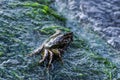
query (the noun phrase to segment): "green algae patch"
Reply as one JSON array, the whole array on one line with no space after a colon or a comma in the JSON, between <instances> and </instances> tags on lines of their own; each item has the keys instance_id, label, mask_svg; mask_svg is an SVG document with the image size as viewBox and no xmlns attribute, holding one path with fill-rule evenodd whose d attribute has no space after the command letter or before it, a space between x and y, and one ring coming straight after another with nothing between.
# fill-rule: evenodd
<instances>
[{"instance_id":1,"label":"green algae patch","mask_svg":"<svg viewBox=\"0 0 120 80\"><path fill-rule=\"evenodd\" d=\"M25 80L20 76L19 75L16 71L11 71L11 75L14 76L15 79L20 80Z\"/></svg>"},{"instance_id":2,"label":"green algae patch","mask_svg":"<svg viewBox=\"0 0 120 80\"><path fill-rule=\"evenodd\" d=\"M41 4L37 2L31 2L30 0L29 2L24 2L24 3L11 3L11 4L9 4L10 6L17 7L19 6L19 7L25 7L28 8L31 7L33 8L36 9L36 11L34 11L34 13L39 13L37 11L39 10L39 12L43 13L43 14L49 15L55 17L57 19L64 22L66 21L66 18L63 17L62 15L58 14L56 11L49 7L48 5L45 5L45 4ZM39 9L37 10L37 9Z\"/></svg>"},{"instance_id":3,"label":"green algae patch","mask_svg":"<svg viewBox=\"0 0 120 80\"><path fill-rule=\"evenodd\" d=\"M73 35L73 39L74 41L72 43L71 47L75 48L86 49L84 50L89 50L89 45L88 41L83 38L77 34L74 33Z\"/></svg>"},{"instance_id":4,"label":"green algae patch","mask_svg":"<svg viewBox=\"0 0 120 80\"><path fill-rule=\"evenodd\" d=\"M114 64L106 58L102 57L103 56L96 55L92 53L90 54L92 58L98 61L98 63L103 63L105 66L106 67L113 69L116 68L115 64Z\"/></svg>"},{"instance_id":5,"label":"green algae patch","mask_svg":"<svg viewBox=\"0 0 120 80\"><path fill-rule=\"evenodd\" d=\"M90 54L90 55L93 60L94 58L94 62L95 61L99 64L104 64L103 67L103 73L106 74L107 78L106 76L107 80L112 80L115 75L115 72L117 68L115 64L106 58L103 57L95 54L93 53Z\"/></svg>"},{"instance_id":6,"label":"green algae patch","mask_svg":"<svg viewBox=\"0 0 120 80\"><path fill-rule=\"evenodd\" d=\"M0 52L0 57L4 55L4 52Z\"/></svg>"},{"instance_id":7,"label":"green algae patch","mask_svg":"<svg viewBox=\"0 0 120 80\"><path fill-rule=\"evenodd\" d=\"M100 79L101 80L111 80L115 77L114 73L116 72L116 67L112 62L112 61L107 58L104 58L101 52L101 55L96 54L94 50L93 52L90 45L88 41L93 41L97 41L98 40L92 38L92 40L89 36L85 36L86 38L84 38L80 35L85 34L90 34L88 33L83 33L78 29L77 31L73 29L73 30L70 29L62 26L66 24L61 24L61 20L63 23L66 19L60 15L53 9L48 5L42 3L42 0L37 0L37 2L32 2L33 0L28 2L28 0L20 3L19 0L17 4L16 0L9 8L10 4L9 6L5 4L4 7L7 6L7 7L3 9L3 14L0 19L0 61L0 80L4 80L5 79L10 80L14 79L15 80L47 80L43 77L51 77L51 80L59 80L57 79L63 80L67 77L68 80L73 80L71 79L78 80L83 80L87 79L94 80ZM40 59L40 55L35 55L35 57L29 57L29 58L24 55L26 55L34 49L41 44L42 44L43 40L48 38L48 35L50 35L54 34L56 29L59 29L64 32L68 32L73 31L74 35L74 39L72 43L65 52L66 53L62 56L64 63L63 67L57 60L54 64L53 62L53 68L52 66L49 74L48 75L50 76L46 76L46 74L44 70L45 66L43 65L41 66L37 63ZM13 65L15 64L8 59L14 59L20 63L14 66ZM81 34L75 34L78 30ZM89 40L86 40L87 37L90 38ZM101 44L102 41L98 41ZM97 48L98 51L101 48ZM96 45L100 45L98 44L96 43ZM104 49L107 50L107 48ZM78 27L73 27L76 28Z\"/></svg>"},{"instance_id":8,"label":"green algae patch","mask_svg":"<svg viewBox=\"0 0 120 80\"><path fill-rule=\"evenodd\" d=\"M56 12L48 6L43 4L40 4L36 2L34 3L35 2L30 3L26 2L28 3L24 3L23 6L29 7L40 8L41 9L41 13L42 12L45 14L51 15L55 17L57 19L62 21L66 21L66 19L65 18L61 16Z\"/></svg>"},{"instance_id":9,"label":"green algae patch","mask_svg":"<svg viewBox=\"0 0 120 80\"><path fill-rule=\"evenodd\" d=\"M44 4L48 5L54 1L48 0L35 0L38 2L42 4Z\"/></svg>"},{"instance_id":10,"label":"green algae patch","mask_svg":"<svg viewBox=\"0 0 120 80\"><path fill-rule=\"evenodd\" d=\"M74 37L74 42L72 43L72 47L76 48L80 48L87 49L89 45L87 44L86 40L82 39L75 39Z\"/></svg>"},{"instance_id":11,"label":"green algae patch","mask_svg":"<svg viewBox=\"0 0 120 80\"><path fill-rule=\"evenodd\" d=\"M65 32L70 32L70 30L71 29L60 26L51 26L47 27L42 27L44 28L40 29L40 33L43 34L48 34L46 35L55 33L55 29L56 31L57 29L62 31Z\"/></svg>"}]
</instances>

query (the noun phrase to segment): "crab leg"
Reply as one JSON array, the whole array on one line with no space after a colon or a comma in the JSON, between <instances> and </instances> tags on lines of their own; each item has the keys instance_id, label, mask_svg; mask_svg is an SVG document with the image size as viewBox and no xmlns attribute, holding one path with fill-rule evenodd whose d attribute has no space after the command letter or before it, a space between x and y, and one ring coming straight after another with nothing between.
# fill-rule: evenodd
<instances>
[{"instance_id":1,"label":"crab leg","mask_svg":"<svg viewBox=\"0 0 120 80\"><path fill-rule=\"evenodd\" d=\"M28 55L31 56L32 56L36 54L41 53L42 49L43 51L44 45L48 40L45 40L41 46L40 46L30 54Z\"/></svg>"},{"instance_id":2,"label":"crab leg","mask_svg":"<svg viewBox=\"0 0 120 80\"><path fill-rule=\"evenodd\" d=\"M48 65L48 69L50 67L53 57L53 55L52 51L49 50L50 55L50 59Z\"/></svg>"},{"instance_id":3,"label":"crab leg","mask_svg":"<svg viewBox=\"0 0 120 80\"><path fill-rule=\"evenodd\" d=\"M46 58L48 54L48 50L45 49L45 51L43 57L39 62L41 64Z\"/></svg>"},{"instance_id":4,"label":"crab leg","mask_svg":"<svg viewBox=\"0 0 120 80\"><path fill-rule=\"evenodd\" d=\"M41 46L35 50L30 54L27 56L32 56L39 53L43 50L43 46Z\"/></svg>"},{"instance_id":5,"label":"crab leg","mask_svg":"<svg viewBox=\"0 0 120 80\"><path fill-rule=\"evenodd\" d=\"M63 65L63 63L62 58L60 54L60 52L57 48L57 51L59 58Z\"/></svg>"}]
</instances>

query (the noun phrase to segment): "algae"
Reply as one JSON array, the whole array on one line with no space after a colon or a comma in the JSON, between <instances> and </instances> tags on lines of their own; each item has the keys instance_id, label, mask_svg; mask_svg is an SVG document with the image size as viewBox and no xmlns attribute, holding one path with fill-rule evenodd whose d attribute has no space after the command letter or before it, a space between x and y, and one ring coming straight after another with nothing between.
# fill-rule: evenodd
<instances>
[{"instance_id":1,"label":"algae","mask_svg":"<svg viewBox=\"0 0 120 80\"><path fill-rule=\"evenodd\" d=\"M105 44L101 43L105 41L99 40L99 37L95 38L97 37L88 34L92 34L85 31L81 28L74 26L74 29L68 26L64 26L66 25L66 19L63 17L48 5L47 0L42 2L41 0L37 0L37 2L32 0L26 1L18 1L20 0L16 1L12 1L1 5L1 10L3 11L2 15L3 14L0 18L0 79L14 80L18 79L19 80L67 80L65 79L72 80L87 80L85 79L94 80L113 80L116 76L117 66L112 62L110 58L106 57L103 56L104 51L107 49ZM37 63L41 59L40 55L36 55L32 57L28 57L27 55L43 43L45 39L46 39L55 32L56 29L59 29L63 31L63 33L72 31L74 35L74 40L67 49L62 56L64 62L63 66L59 61L54 61L52 66L49 72L46 72L46 68L44 64L42 66ZM15 60L14 64L11 60L12 58L13 62ZM78 35L77 32L81 32ZM111 53L108 50L107 53ZM82 36L83 33L85 37ZM95 43L96 43L95 47L94 44ZM92 41L94 42L93 44Z\"/></svg>"}]
</instances>

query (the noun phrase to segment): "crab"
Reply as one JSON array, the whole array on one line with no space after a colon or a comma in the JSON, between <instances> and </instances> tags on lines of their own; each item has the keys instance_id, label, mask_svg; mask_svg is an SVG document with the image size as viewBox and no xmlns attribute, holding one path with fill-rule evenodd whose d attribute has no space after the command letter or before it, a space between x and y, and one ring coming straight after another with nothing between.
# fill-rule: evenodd
<instances>
[{"instance_id":1,"label":"crab","mask_svg":"<svg viewBox=\"0 0 120 80\"><path fill-rule=\"evenodd\" d=\"M48 69L51 64L53 60L53 57L57 58L55 57L59 58L62 63L63 63L61 55L68 46L73 40L73 33L72 32L64 33L63 35L62 31L58 30L56 30L56 33L51 36L46 40L44 41L42 45L41 45L36 49L28 56L30 56L41 53L42 54L42 58L39 62L40 64L44 62L46 59L46 58L49 60L48 65Z\"/></svg>"}]
</instances>

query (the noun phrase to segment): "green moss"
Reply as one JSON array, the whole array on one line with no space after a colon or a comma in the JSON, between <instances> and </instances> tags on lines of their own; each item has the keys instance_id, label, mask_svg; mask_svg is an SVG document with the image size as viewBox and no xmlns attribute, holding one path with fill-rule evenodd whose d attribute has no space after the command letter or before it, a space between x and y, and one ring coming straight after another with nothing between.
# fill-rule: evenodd
<instances>
[{"instance_id":1,"label":"green moss","mask_svg":"<svg viewBox=\"0 0 120 80\"><path fill-rule=\"evenodd\" d=\"M38 2L42 4L46 4L47 5L51 3L53 1L49 0L35 0Z\"/></svg>"},{"instance_id":2,"label":"green moss","mask_svg":"<svg viewBox=\"0 0 120 80\"><path fill-rule=\"evenodd\" d=\"M65 32L70 32L70 29L68 28L63 27L59 26L51 26L49 27L48 27L40 29L40 33L45 34L51 34L55 33L55 30L58 29Z\"/></svg>"},{"instance_id":3,"label":"green moss","mask_svg":"<svg viewBox=\"0 0 120 80\"><path fill-rule=\"evenodd\" d=\"M72 42L72 47L77 48L85 48L83 49L89 48L87 46L87 42L83 39L76 39L78 40L74 40L73 44Z\"/></svg>"},{"instance_id":4,"label":"green moss","mask_svg":"<svg viewBox=\"0 0 120 80\"><path fill-rule=\"evenodd\" d=\"M31 7L37 9L39 9L39 12L43 12L41 13L48 15L53 16L57 19L64 22L66 21L66 18L65 18L57 13L57 12L48 6L49 5L40 4L37 2L23 2L25 3L15 4L10 4L13 6L18 6L29 7L27 8ZM38 14L38 12L36 11L32 11L33 14ZM30 12L29 14L31 14Z\"/></svg>"},{"instance_id":5,"label":"green moss","mask_svg":"<svg viewBox=\"0 0 120 80\"><path fill-rule=\"evenodd\" d=\"M0 52L0 57L5 53L1 52Z\"/></svg>"},{"instance_id":6,"label":"green moss","mask_svg":"<svg viewBox=\"0 0 120 80\"><path fill-rule=\"evenodd\" d=\"M40 55L39 54L38 59L31 57L29 61L28 59L30 58L26 58L25 55L30 52L36 47L37 47L35 43L42 43L40 42L44 39L42 37L41 40L37 40L38 33L34 32L37 30L41 32L40 33L48 35L54 34L56 29L59 29L63 31L63 33L66 32L70 32L70 30L69 28L61 27L63 26L48 26L52 22L52 24L57 24L59 25L59 21L58 20L62 21L66 21L66 19L60 15L53 9L46 5L47 1L48 0L36 0L42 2L40 3L36 2L33 0L31 0L35 2L24 2L16 5L15 8L9 8L12 10L20 9L21 11L20 13L16 12L14 16L12 16L12 13L7 13L9 14L2 17L3 21L0 22L1 23L0 32L0 42L1 40L0 47L0 60L3 61L4 61L4 56L2 55L5 55L5 59L8 58L14 58L20 61L20 64L23 60L24 62L19 68L19 64L18 63L17 68L14 69L16 71L13 71L13 69L14 67L10 69L8 68L4 68L3 71L0 70L1 73L0 76L6 77L9 76L15 80L20 80L23 78L31 80L39 79L37 77L38 75L38 71L40 73L39 78L43 77L44 75L43 68L37 63L40 59ZM86 79L87 76L89 76L93 79L95 77L103 75L105 77L109 77L105 80L112 80L112 79L114 76L115 71L113 70L116 70L116 66L108 59L96 54L94 50L89 57L89 55L92 49L89 46L89 44L86 39L81 37L80 35L75 35L74 33L74 40L72 43L70 50L72 50L72 51L68 51L68 53L70 52L70 54L65 54L71 57L65 59L68 60L66 64L65 62L65 68L64 66L60 67L55 64L54 64L57 70L51 70L51 72L53 75L57 72L59 72L63 67L65 71L62 73L58 73L56 79L59 79L59 74L63 74L66 73L65 75L66 77L67 72L69 72L68 77L69 75L72 80L73 78L74 77L80 79ZM77 58L82 60L83 58L85 62L79 63L77 59ZM76 65L72 66L70 66L76 62L78 62ZM17 20L14 22L16 23L11 23L13 20ZM44 27L41 29L42 26L46 26L47 24L48 27ZM71 75L75 73L77 75L73 76L75 75ZM3 24L3 22L6 22L6 24ZM75 67L75 69L74 69L71 67ZM37 76L31 76L33 75L37 75ZM39 68L39 71L36 70ZM21 19L22 20L24 21L21 22ZM57 21L58 23L54 23ZM75 53L73 54L71 55L71 53ZM70 62L68 61L72 61L72 63ZM20 18L20 20L19 20L18 18ZM8 21L5 20L8 19ZM77 49L81 48L80 49L80 50ZM75 51L76 49L77 51L77 52ZM51 75L50 75L51 77L53 76ZM17 17L18 21L16 18ZM75 60L73 59L76 58ZM22 14L22 18L21 16ZM34 31L33 29L34 27Z\"/></svg>"},{"instance_id":7,"label":"green moss","mask_svg":"<svg viewBox=\"0 0 120 80\"><path fill-rule=\"evenodd\" d=\"M32 8L31 10L26 12L25 15L29 17L30 18L35 19L36 15L40 14L39 13L36 9Z\"/></svg>"},{"instance_id":8,"label":"green moss","mask_svg":"<svg viewBox=\"0 0 120 80\"><path fill-rule=\"evenodd\" d=\"M50 8L44 7L44 11L45 9L48 13L49 14L50 14L56 18L57 19L64 22L66 21L66 18L62 17L64 16L61 16L56 12Z\"/></svg>"},{"instance_id":9,"label":"green moss","mask_svg":"<svg viewBox=\"0 0 120 80\"><path fill-rule=\"evenodd\" d=\"M91 70L91 72L97 75L99 75L101 72L102 71L96 70Z\"/></svg>"},{"instance_id":10,"label":"green moss","mask_svg":"<svg viewBox=\"0 0 120 80\"><path fill-rule=\"evenodd\" d=\"M24 6L35 7L41 7L41 5L39 3L35 2L26 2L22 5Z\"/></svg>"},{"instance_id":11,"label":"green moss","mask_svg":"<svg viewBox=\"0 0 120 80\"><path fill-rule=\"evenodd\" d=\"M81 37L80 38L78 34L74 34L74 39L73 37L74 41L72 43L72 47L75 48L79 48L87 50L87 51L90 50L89 45L87 41L88 40L86 40Z\"/></svg>"},{"instance_id":12,"label":"green moss","mask_svg":"<svg viewBox=\"0 0 120 80\"><path fill-rule=\"evenodd\" d=\"M95 60L93 61L97 61L99 64L102 63L104 64L103 71L107 76L107 80L112 80L114 75L112 72L115 72L116 68L117 68L115 64L114 64L109 60L108 59L98 55L96 55L93 53L91 53L91 57Z\"/></svg>"},{"instance_id":13,"label":"green moss","mask_svg":"<svg viewBox=\"0 0 120 80\"><path fill-rule=\"evenodd\" d=\"M110 72L112 71L108 69L104 69L104 72L107 76L107 80L113 80L113 77L114 73Z\"/></svg>"},{"instance_id":14,"label":"green moss","mask_svg":"<svg viewBox=\"0 0 120 80\"><path fill-rule=\"evenodd\" d=\"M105 66L112 69L116 68L116 66L110 61L108 59L98 55L96 55L92 53L91 56L93 58L99 62L100 63L104 63Z\"/></svg>"},{"instance_id":15,"label":"green moss","mask_svg":"<svg viewBox=\"0 0 120 80\"><path fill-rule=\"evenodd\" d=\"M18 74L17 72L13 71L11 71L11 72L15 79L16 78L18 80L23 80Z\"/></svg>"},{"instance_id":16,"label":"green moss","mask_svg":"<svg viewBox=\"0 0 120 80\"><path fill-rule=\"evenodd\" d=\"M84 76L84 74L80 73L79 74L80 77Z\"/></svg>"}]
</instances>

